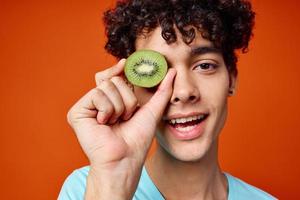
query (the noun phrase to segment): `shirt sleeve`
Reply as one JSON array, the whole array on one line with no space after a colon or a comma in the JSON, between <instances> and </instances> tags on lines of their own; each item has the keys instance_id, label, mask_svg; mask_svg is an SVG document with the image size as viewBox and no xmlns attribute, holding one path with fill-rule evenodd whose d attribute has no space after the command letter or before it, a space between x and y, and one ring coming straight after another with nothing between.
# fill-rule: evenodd
<instances>
[{"instance_id":1,"label":"shirt sleeve","mask_svg":"<svg viewBox=\"0 0 300 200\"><path fill-rule=\"evenodd\" d=\"M63 185L59 194L58 199L59 200L83 200L86 186L86 180L88 173L88 169L89 168L85 167L74 171L68 176Z\"/></svg>"}]
</instances>

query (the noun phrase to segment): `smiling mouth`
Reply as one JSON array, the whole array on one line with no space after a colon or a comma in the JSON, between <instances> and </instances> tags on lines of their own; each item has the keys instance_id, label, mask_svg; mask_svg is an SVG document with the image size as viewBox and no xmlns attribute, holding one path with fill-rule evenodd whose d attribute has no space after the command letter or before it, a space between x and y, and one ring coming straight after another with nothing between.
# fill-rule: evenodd
<instances>
[{"instance_id":1,"label":"smiling mouth","mask_svg":"<svg viewBox=\"0 0 300 200\"><path fill-rule=\"evenodd\" d=\"M174 128L181 132L187 132L193 129L194 128L208 117L208 114L199 114L201 115L191 116L192 117L177 118L169 120L168 119L168 124Z\"/></svg>"}]
</instances>

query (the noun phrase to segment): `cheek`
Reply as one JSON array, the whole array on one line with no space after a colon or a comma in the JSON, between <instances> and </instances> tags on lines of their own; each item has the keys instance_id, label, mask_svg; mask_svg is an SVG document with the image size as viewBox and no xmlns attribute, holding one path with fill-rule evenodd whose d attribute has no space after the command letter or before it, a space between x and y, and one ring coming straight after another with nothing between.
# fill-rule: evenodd
<instances>
[{"instance_id":1,"label":"cheek","mask_svg":"<svg viewBox=\"0 0 300 200\"><path fill-rule=\"evenodd\" d=\"M210 101L214 102L215 106L221 106L224 104L226 104L227 99L229 90L229 86L230 82L227 73L223 73L213 79L207 86L206 84L206 91L208 95L207 96Z\"/></svg>"},{"instance_id":2,"label":"cheek","mask_svg":"<svg viewBox=\"0 0 300 200\"><path fill-rule=\"evenodd\" d=\"M218 129L222 128L226 119L227 113L227 104L229 85L229 80L228 76L224 76L217 79L219 80L214 83L215 86L211 86L214 87L210 89L210 94L208 95L208 99L205 99L210 101L211 110L213 114L216 121L219 122L214 125L219 127L218 128ZM218 132L221 130L216 131Z\"/></svg>"},{"instance_id":3,"label":"cheek","mask_svg":"<svg viewBox=\"0 0 300 200\"><path fill-rule=\"evenodd\" d=\"M203 104L207 105L212 115L211 114L212 119L215 119L212 121L216 121L220 122L212 126L215 127L216 125L220 125L222 127L227 115L227 102L229 86L229 80L228 76L223 75L225 76L219 76L216 80L212 81L205 85L205 88L202 87L203 91L202 96L202 100ZM205 95L204 93L205 90Z\"/></svg>"},{"instance_id":4,"label":"cheek","mask_svg":"<svg viewBox=\"0 0 300 200\"><path fill-rule=\"evenodd\" d=\"M139 87L136 87L135 85L134 90L134 94L135 94L138 101L140 105L143 105L147 103L153 95L155 91L150 90L152 89L147 89Z\"/></svg>"}]
</instances>

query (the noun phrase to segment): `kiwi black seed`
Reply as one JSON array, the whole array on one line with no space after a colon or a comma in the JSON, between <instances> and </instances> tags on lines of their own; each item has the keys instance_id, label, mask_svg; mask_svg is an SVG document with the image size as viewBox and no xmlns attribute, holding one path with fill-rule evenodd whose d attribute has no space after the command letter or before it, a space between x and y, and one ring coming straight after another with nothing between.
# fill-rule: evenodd
<instances>
[{"instance_id":1,"label":"kiwi black seed","mask_svg":"<svg viewBox=\"0 0 300 200\"><path fill-rule=\"evenodd\" d=\"M148 50L144 49L146 50L139 50L130 55L127 59L125 65L125 74L129 82L133 84L134 85L141 87L149 88L153 87L157 85L162 81L166 74L168 68L167 63L163 55L162 55L158 52L152 50Z\"/></svg>"}]
</instances>

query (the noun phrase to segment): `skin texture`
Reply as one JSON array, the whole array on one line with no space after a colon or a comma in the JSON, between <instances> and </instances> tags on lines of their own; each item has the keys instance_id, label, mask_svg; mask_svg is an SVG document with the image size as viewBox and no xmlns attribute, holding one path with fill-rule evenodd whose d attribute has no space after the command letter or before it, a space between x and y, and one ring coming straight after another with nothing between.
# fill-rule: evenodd
<instances>
[{"instance_id":1,"label":"skin texture","mask_svg":"<svg viewBox=\"0 0 300 200\"><path fill-rule=\"evenodd\" d=\"M90 170L87 179L87 183L85 199L131 199L135 191L147 153L155 133L156 125L160 120L172 93L172 83L176 73L177 72L171 68L155 93L147 103L137 109L138 102L133 92L122 77L124 68L124 59L120 62L104 71L100 72L96 74L96 80L97 86L84 95L69 111L67 116L68 120L76 135L82 148L89 160L90 164Z\"/></svg>"},{"instance_id":2,"label":"skin texture","mask_svg":"<svg viewBox=\"0 0 300 200\"><path fill-rule=\"evenodd\" d=\"M224 125L227 114L227 101L229 90L234 90L235 84L235 77L229 74L225 65L222 55L218 52L210 52L203 54L196 54L194 55L190 52L197 47L212 47L212 42L203 39L198 32L195 39L189 46L180 39L176 43L168 45L160 35L161 29L157 28L150 34L146 37L137 38L136 45L137 49L152 49L157 51L164 55L168 61L169 67L176 69L177 73L173 85L173 92L167 108L163 116L163 119L159 124L156 134L158 142L158 149L152 158L147 161L146 165L150 175L162 193L168 198L173 199L192 198L219 199L226 198L226 193L227 183L218 165L217 154L218 137ZM199 137L192 140L179 140L174 137L169 129L167 120L178 114L187 114L194 113L210 113L205 123L203 134ZM152 90L135 87L135 93L141 105L147 102L153 94ZM206 69L199 66L204 63L213 64ZM217 65L216 69L212 65Z\"/></svg>"},{"instance_id":3,"label":"skin texture","mask_svg":"<svg viewBox=\"0 0 300 200\"><path fill-rule=\"evenodd\" d=\"M150 49L158 51L166 57L169 67L168 73L157 89L133 88L124 79L123 74L125 59L122 60L114 66L96 74L96 87L83 96L70 110L68 114L68 120L90 162L90 169L87 181L85 199L131 199L136 189L142 168L145 163L146 156L156 132L159 143L157 150L153 157L147 161L146 166L149 173L154 182L164 196L168 199L226 199L227 193L227 182L218 165L217 156L217 146L218 136L225 122L227 111L227 99L229 90L234 88L235 77L228 74L222 55L212 47L212 43L204 39L197 33L195 40L188 45L179 38L176 42L168 45L161 36L160 26L152 32L136 39L136 49ZM165 121L175 114L189 114L203 112L209 115L204 124L202 134L191 140L177 140L171 133ZM192 53L192 50L200 47L206 47L213 51L200 54Z\"/></svg>"},{"instance_id":4,"label":"skin texture","mask_svg":"<svg viewBox=\"0 0 300 200\"><path fill-rule=\"evenodd\" d=\"M157 133L159 144L175 158L184 161L197 161L206 153L219 134L225 122L227 111L227 100L229 88L229 76L222 55L218 53L207 53L207 54L191 56L191 49L202 46L212 46L212 43L204 39L198 34L195 40L189 46L180 40L173 44L168 45L160 35L161 29L158 28L146 38L138 39L136 43L137 49L152 49L158 51L166 57L171 68L175 68L177 72L174 82L172 96L163 117L165 119L169 119L172 115L181 114L186 114L195 112L204 113L209 113L210 115L205 127L205 134L201 137L189 142L182 142L174 139L171 135L166 127L166 121L162 120L159 126ZM135 92L139 102L142 105L149 101L150 97L153 95L153 91L144 88L136 87ZM213 69L203 70L198 65L202 63L210 63L218 65L217 69Z\"/></svg>"}]
</instances>

